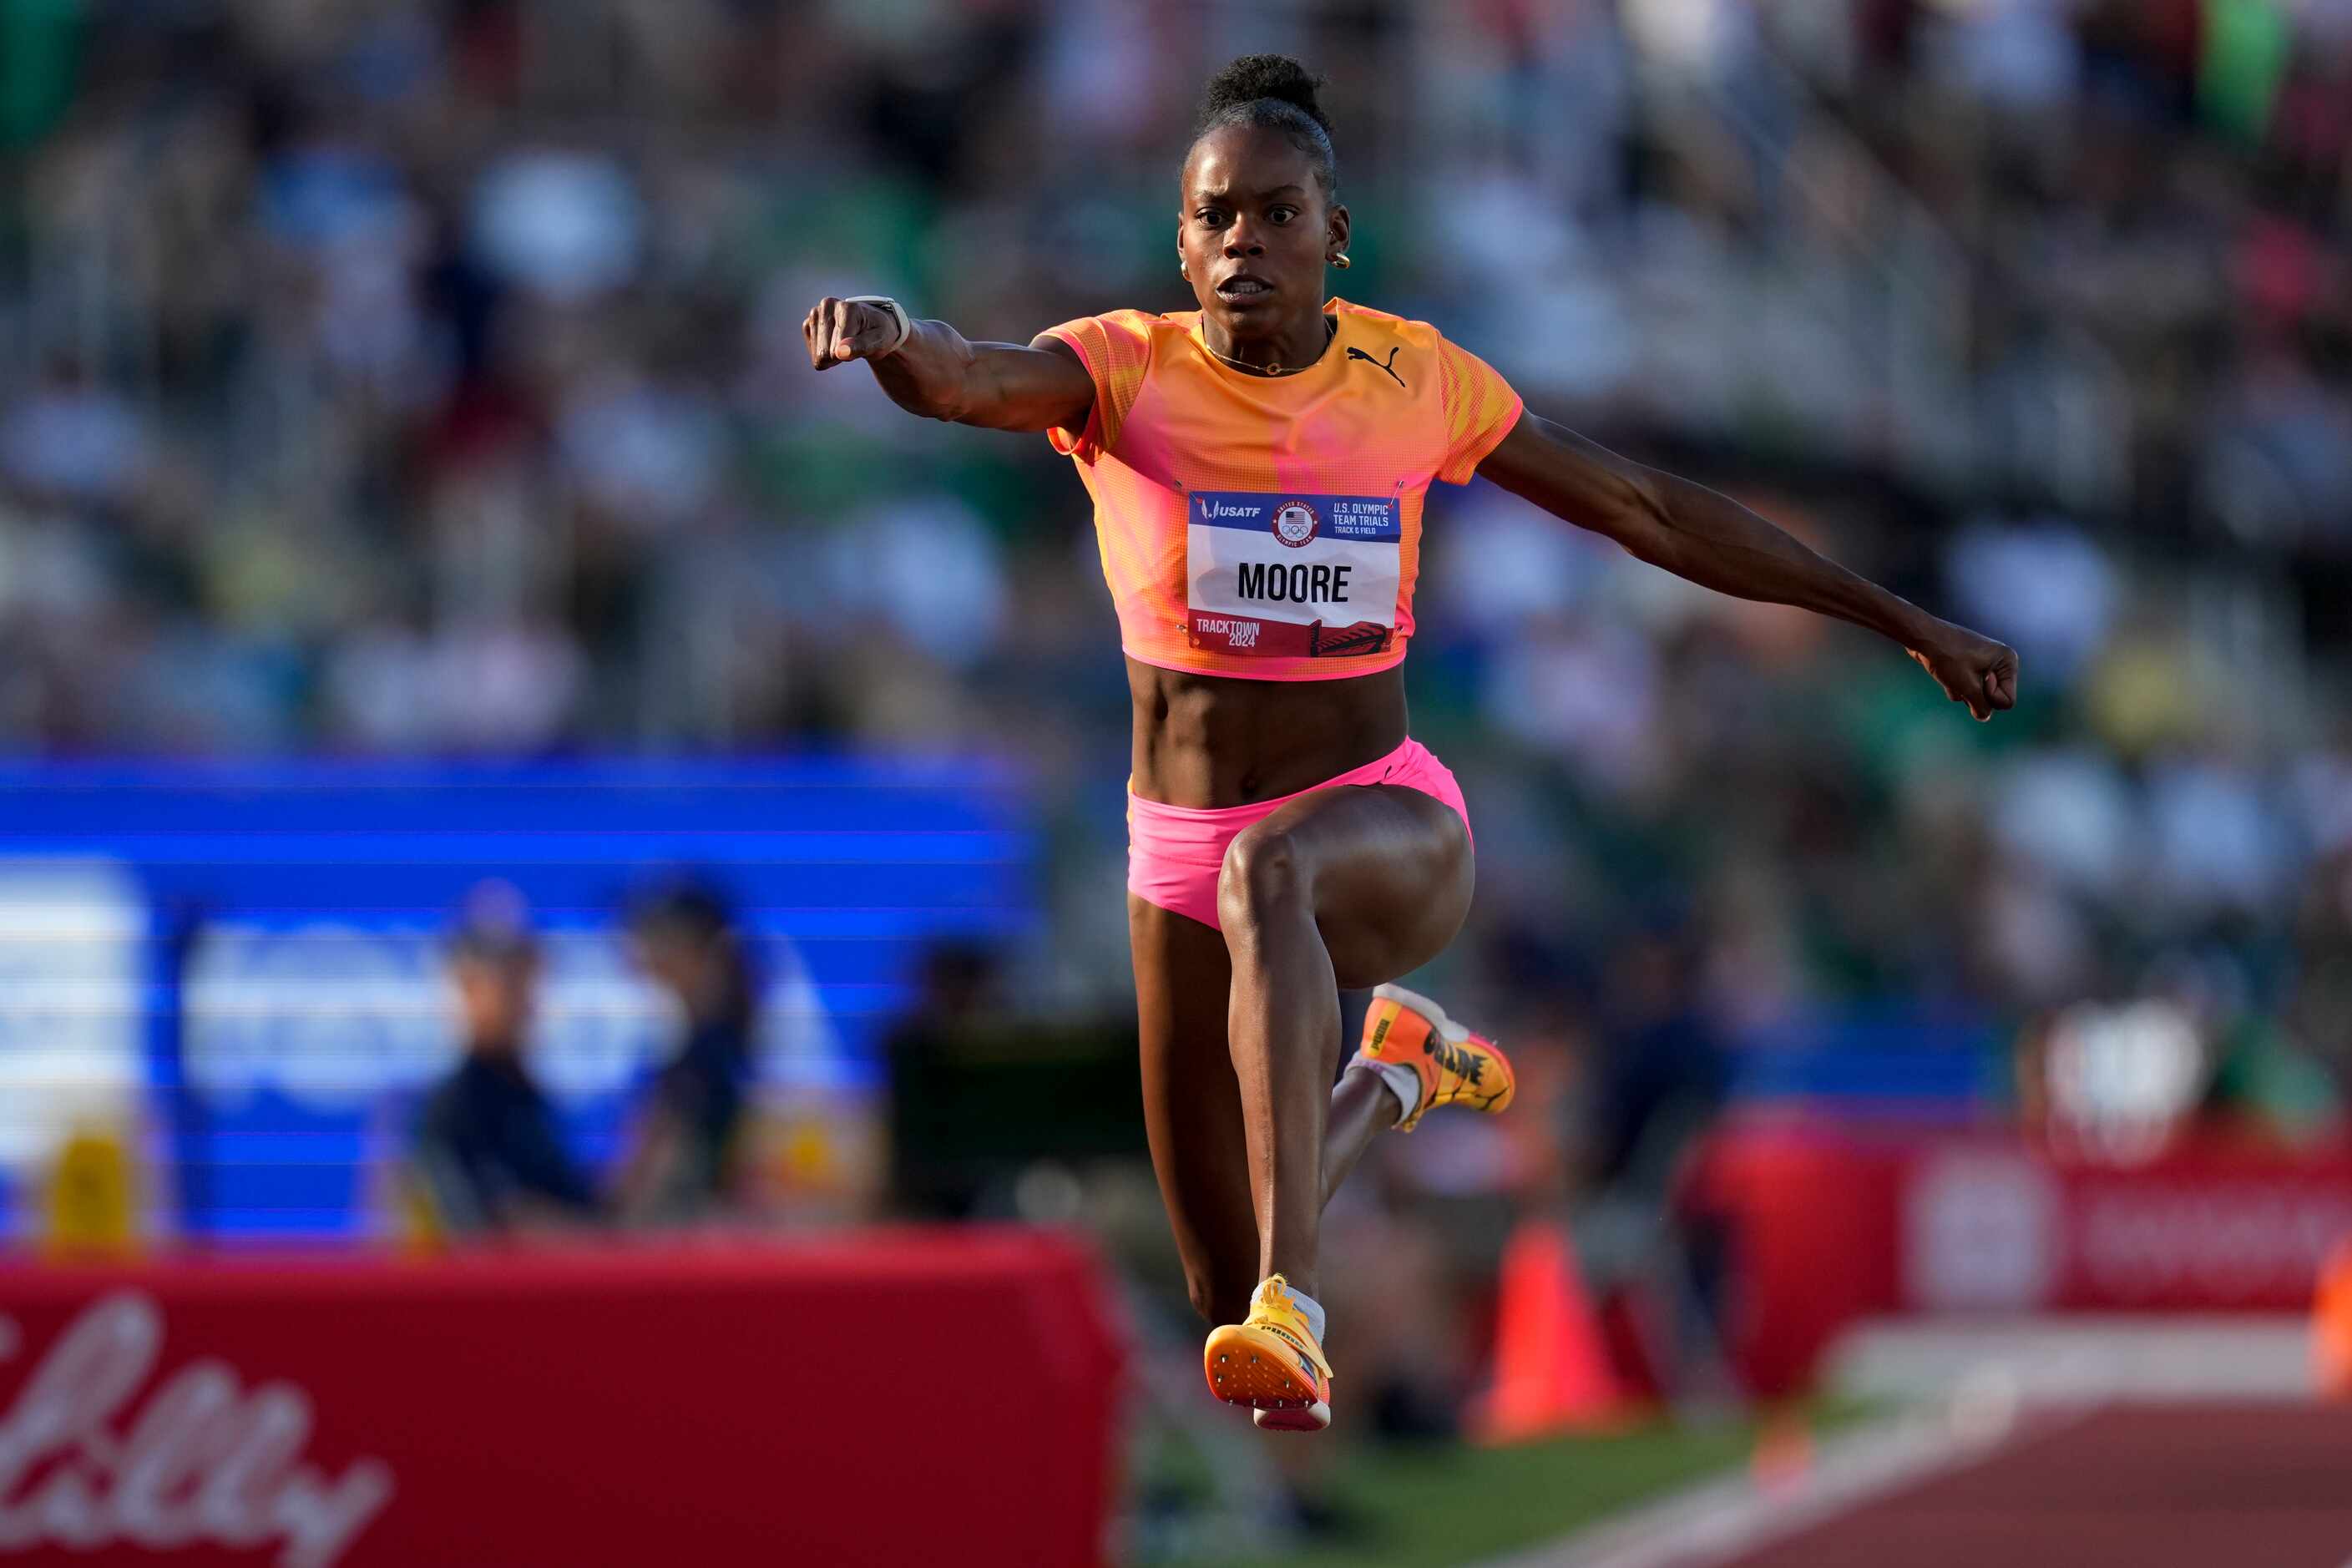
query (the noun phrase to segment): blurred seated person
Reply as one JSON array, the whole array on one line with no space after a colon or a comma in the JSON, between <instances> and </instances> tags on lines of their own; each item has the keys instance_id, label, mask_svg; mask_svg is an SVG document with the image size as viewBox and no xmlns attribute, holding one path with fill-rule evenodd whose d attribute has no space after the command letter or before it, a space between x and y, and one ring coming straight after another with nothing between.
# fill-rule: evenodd
<instances>
[{"instance_id":1,"label":"blurred seated person","mask_svg":"<svg viewBox=\"0 0 2352 1568\"><path fill-rule=\"evenodd\" d=\"M462 1237L574 1230L599 1218L595 1194L561 1140L548 1100L531 1076L523 1056L540 974L540 957L520 896L504 884L487 884L468 897L449 942L449 971L460 1014L464 1052L457 1068L429 1094L417 1123L415 1162L440 1229Z\"/></svg>"},{"instance_id":2,"label":"blurred seated person","mask_svg":"<svg viewBox=\"0 0 2352 1568\"><path fill-rule=\"evenodd\" d=\"M634 901L628 920L637 965L676 1002L680 1032L674 1049L649 1086L614 1195L623 1223L648 1226L688 1224L712 1216L730 1205L737 1195L737 1167L752 1062L758 994L753 971L727 900L715 889L698 880L681 879L659 885Z\"/></svg>"},{"instance_id":3,"label":"blurred seated person","mask_svg":"<svg viewBox=\"0 0 2352 1568\"><path fill-rule=\"evenodd\" d=\"M920 958L912 1004L891 1026L883 1045L888 1068L890 1192L894 1211L901 1218L931 1220L972 1218L991 1185L1002 1185L1005 1171L1047 1141L1022 1114L1037 1102L1025 1094L1010 1108L988 1100L982 1074L968 1064L972 1056L1002 1062L1004 1051L986 1039L992 1022L1003 1016L995 955L983 947L953 940L930 943ZM988 1136L1013 1127L1009 1150Z\"/></svg>"},{"instance_id":4,"label":"blurred seated person","mask_svg":"<svg viewBox=\"0 0 2352 1568\"><path fill-rule=\"evenodd\" d=\"M1578 1172L1582 1200L1572 1228L1587 1284L1601 1298L1629 1291L1650 1359L1670 1398L1699 1407L1737 1400L1738 1392L1721 1347L1727 1271L1725 1237L1718 1220L1681 1201L1687 1175L1729 1094L1732 1067L1719 1028L1706 1007L1700 942L1672 911L1654 911L1610 953L1601 1011L1601 1049L1587 1080L1588 1121Z\"/></svg>"}]
</instances>

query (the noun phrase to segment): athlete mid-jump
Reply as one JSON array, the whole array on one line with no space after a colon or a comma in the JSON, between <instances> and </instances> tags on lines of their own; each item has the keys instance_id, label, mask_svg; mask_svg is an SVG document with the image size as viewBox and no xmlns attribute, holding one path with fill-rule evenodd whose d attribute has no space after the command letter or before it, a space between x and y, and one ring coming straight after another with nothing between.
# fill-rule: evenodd
<instances>
[{"instance_id":1,"label":"athlete mid-jump","mask_svg":"<svg viewBox=\"0 0 2352 1568\"><path fill-rule=\"evenodd\" d=\"M1829 562L1718 493L1631 462L1532 414L1496 372L1429 327L1324 295L1326 268L1347 268L1351 215L1339 201L1331 131L1307 71L1281 57L1252 56L1217 73L1181 176L1176 248L1200 309L1169 315L1123 310L1053 327L1027 346L973 342L885 299L825 299L804 322L817 369L864 359L890 397L912 413L991 428L1046 433L1092 492L1103 565L1118 615L1133 702L1129 900L1150 1146L1196 1306L1213 1325L1203 1357L1211 1389L1270 1427L1313 1430L1328 1425L1331 1379L1318 1289L1318 1226L1326 1201L1376 1134L1449 1103L1501 1111L1513 1094L1512 1068L1496 1047L1392 981L1436 957L1464 922L1474 882L1473 839L1454 775L1408 734L1402 681L1427 487L1481 477L1672 572L1731 595L1803 606L1882 632L1980 720L2013 703L2018 661L2010 647L1930 615ZM1339 988L1378 987L1358 1056L1339 1078Z\"/></svg>"}]
</instances>

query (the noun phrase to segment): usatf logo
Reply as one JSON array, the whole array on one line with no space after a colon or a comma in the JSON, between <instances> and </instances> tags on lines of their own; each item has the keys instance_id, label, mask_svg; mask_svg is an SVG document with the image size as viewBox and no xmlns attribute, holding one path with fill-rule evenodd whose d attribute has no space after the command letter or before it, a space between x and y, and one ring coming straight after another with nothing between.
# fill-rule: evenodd
<instances>
[{"instance_id":1,"label":"usatf logo","mask_svg":"<svg viewBox=\"0 0 2352 1568\"><path fill-rule=\"evenodd\" d=\"M1319 527L1319 518L1313 509L1304 501L1289 500L1276 509L1272 521L1273 531L1281 543L1293 548L1303 547L1315 538Z\"/></svg>"}]
</instances>

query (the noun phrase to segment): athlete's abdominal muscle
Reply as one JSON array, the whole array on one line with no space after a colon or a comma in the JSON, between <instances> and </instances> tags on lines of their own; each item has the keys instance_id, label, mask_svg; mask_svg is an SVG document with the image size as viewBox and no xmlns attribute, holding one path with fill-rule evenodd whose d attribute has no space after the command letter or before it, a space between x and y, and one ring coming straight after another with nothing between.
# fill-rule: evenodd
<instances>
[{"instance_id":1,"label":"athlete's abdominal muscle","mask_svg":"<svg viewBox=\"0 0 2352 1568\"><path fill-rule=\"evenodd\" d=\"M1251 680L1170 670L1130 658L1128 662L1134 716L1134 788L1147 798L1184 806L1230 806L1292 794L1384 755L1406 739L1406 710L1400 668L1356 678L1310 682Z\"/></svg>"}]
</instances>

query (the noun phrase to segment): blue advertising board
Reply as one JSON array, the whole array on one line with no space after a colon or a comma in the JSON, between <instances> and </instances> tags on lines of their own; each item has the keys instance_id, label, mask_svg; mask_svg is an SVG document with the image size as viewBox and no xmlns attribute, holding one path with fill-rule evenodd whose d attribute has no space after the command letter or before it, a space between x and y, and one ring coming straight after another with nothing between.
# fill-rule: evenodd
<instances>
[{"instance_id":1,"label":"blue advertising board","mask_svg":"<svg viewBox=\"0 0 2352 1568\"><path fill-rule=\"evenodd\" d=\"M69 1123L132 1087L162 1136L178 1230L215 1237L350 1235L366 1225L367 1172L405 1136L407 1112L457 1051L442 963L450 912L482 880L508 881L528 900L547 956L531 1061L584 1160L610 1157L635 1091L677 1034L663 998L633 970L616 923L625 898L652 877L689 868L720 887L734 904L763 980L759 1071L771 1081L853 1092L878 1086L880 1042L930 942L1013 938L1034 920L1034 843L1018 780L1003 765L970 761L0 765L0 1179L17 1186Z\"/></svg>"}]
</instances>

